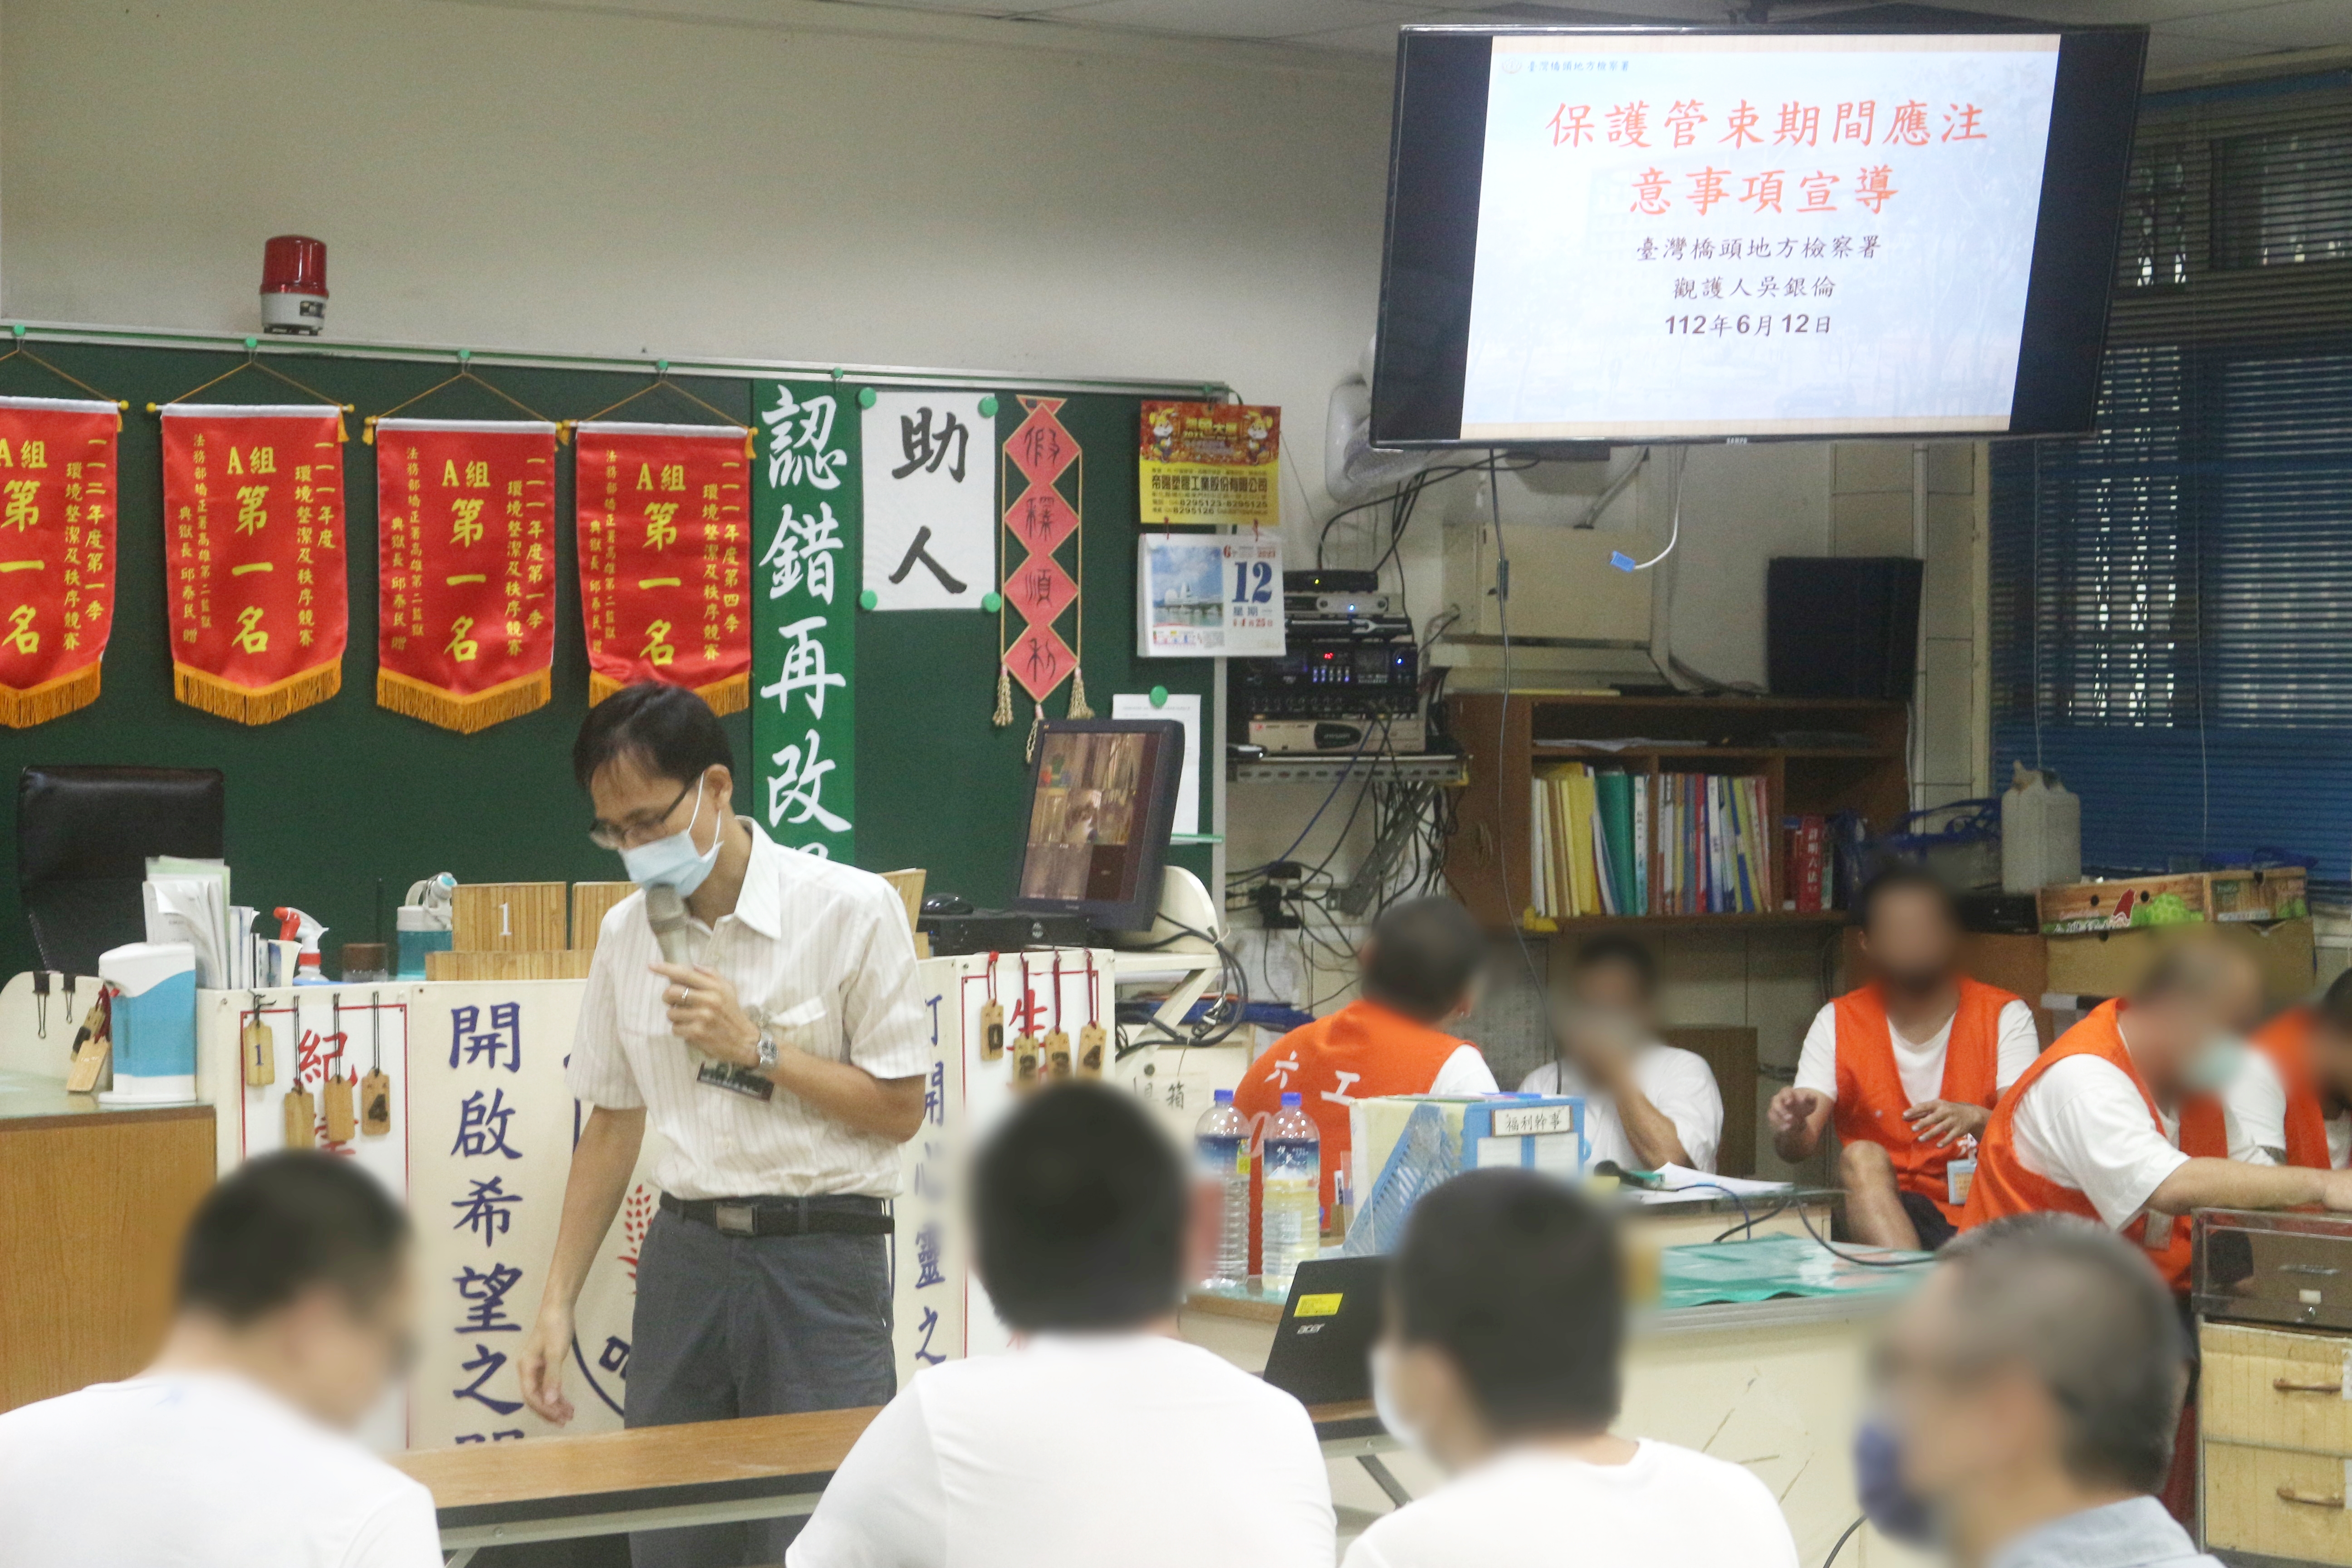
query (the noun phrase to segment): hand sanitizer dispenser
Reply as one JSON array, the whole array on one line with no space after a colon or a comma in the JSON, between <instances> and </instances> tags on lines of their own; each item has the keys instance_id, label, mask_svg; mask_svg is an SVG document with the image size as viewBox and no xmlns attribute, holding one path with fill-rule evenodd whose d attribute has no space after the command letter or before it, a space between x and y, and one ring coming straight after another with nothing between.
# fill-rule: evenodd
<instances>
[{"instance_id":1,"label":"hand sanitizer dispenser","mask_svg":"<svg viewBox=\"0 0 2352 1568\"><path fill-rule=\"evenodd\" d=\"M190 943L140 943L115 948L100 955L99 976L118 992L111 1013L113 1089L100 1097L105 1104L184 1102L195 1100L195 959Z\"/></svg>"}]
</instances>

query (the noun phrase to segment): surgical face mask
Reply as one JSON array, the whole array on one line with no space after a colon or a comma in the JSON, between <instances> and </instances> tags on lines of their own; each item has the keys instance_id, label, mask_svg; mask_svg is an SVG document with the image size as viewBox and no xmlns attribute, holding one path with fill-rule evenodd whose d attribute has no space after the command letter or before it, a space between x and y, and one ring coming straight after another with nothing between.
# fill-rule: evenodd
<instances>
[{"instance_id":1,"label":"surgical face mask","mask_svg":"<svg viewBox=\"0 0 2352 1568\"><path fill-rule=\"evenodd\" d=\"M1417 1452L1426 1453L1418 1428L1402 1415L1395 1401L1392 1385L1394 1352L1385 1342L1373 1345L1370 1358L1371 1391L1376 1413L1383 1427L1398 1442Z\"/></svg>"},{"instance_id":2,"label":"surgical face mask","mask_svg":"<svg viewBox=\"0 0 2352 1568\"><path fill-rule=\"evenodd\" d=\"M2218 1091L2231 1083L2242 1066L2246 1049L2245 1041L2234 1036L2220 1035L2210 1040L2190 1058L2184 1070L2184 1081L2189 1089L2210 1092Z\"/></svg>"},{"instance_id":3,"label":"surgical face mask","mask_svg":"<svg viewBox=\"0 0 2352 1568\"><path fill-rule=\"evenodd\" d=\"M704 789L698 784L695 809L685 830L620 851L625 873L640 889L662 884L674 888L682 898L691 896L705 881L715 865L723 833L715 833L710 849L698 853L693 841L693 828L698 817Z\"/></svg>"},{"instance_id":4,"label":"surgical face mask","mask_svg":"<svg viewBox=\"0 0 2352 1568\"><path fill-rule=\"evenodd\" d=\"M1935 1534L1929 1507L1908 1489L1901 1477L1901 1451L1898 1440L1881 1416L1866 1417L1855 1436L1853 1452L1859 1498L1865 1516L1881 1533L1891 1539L1921 1545L1930 1544Z\"/></svg>"}]
</instances>

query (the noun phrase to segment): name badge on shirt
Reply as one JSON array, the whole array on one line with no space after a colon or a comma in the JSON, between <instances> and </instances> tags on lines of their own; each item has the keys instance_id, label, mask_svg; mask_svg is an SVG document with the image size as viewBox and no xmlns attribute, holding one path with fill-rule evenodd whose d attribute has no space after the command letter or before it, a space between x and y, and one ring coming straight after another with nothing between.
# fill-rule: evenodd
<instances>
[{"instance_id":1,"label":"name badge on shirt","mask_svg":"<svg viewBox=\"0 0 2352 1568\"><path fill-rule=\"evenodd\" d=\"M2150 1210L2146 1214L2142 1230L2143 1246L2151 1252L2163 1253L2169 1249L2173 1242L2175 1216Z\"/></svg>"},{"instance_id":2,"label":"name badge on shirt","mask_svg":"<svg viewBox=\"0 0 2352 1568\"><path fill-rule=\"evenodd\" d=\"M1956 1159L1947 1163L1948 1202L1955 1206L1966 1205L1979 1163L1975 1158Z\"/></svg>"},{"instance_id":3,"label":"name badge on shirt","mask_svg":"<svg viewBox=\"0 0 2352 1568\"><path fill-rule=\"evenodd\" d=\"M698 1074L698 1082L730 1092L763 1101L772 1100L775 1087L773 1082L746 1067L713 1059L706 1062Z\"/></svg>"}]
</instances>

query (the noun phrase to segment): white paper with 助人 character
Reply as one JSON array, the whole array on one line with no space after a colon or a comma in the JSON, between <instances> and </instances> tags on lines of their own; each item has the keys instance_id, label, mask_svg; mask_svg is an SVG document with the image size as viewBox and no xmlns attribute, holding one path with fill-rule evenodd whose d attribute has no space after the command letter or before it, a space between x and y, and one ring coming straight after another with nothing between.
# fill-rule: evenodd
<instances>
[{"instance_id":1,"label":"white paper with \u52a9\u4eba character","mask_svg":"<svg viewBox=\"0 0 2352 1568\"><path fill-rule=\"evenodd\" d=\"M996 591L995 515L998 452L994 416L981 413L982 395L930 391L880 392L862 415L864 510L863 586L877 610L981 609L985 597Z\"/></svg>"}]
</instances>

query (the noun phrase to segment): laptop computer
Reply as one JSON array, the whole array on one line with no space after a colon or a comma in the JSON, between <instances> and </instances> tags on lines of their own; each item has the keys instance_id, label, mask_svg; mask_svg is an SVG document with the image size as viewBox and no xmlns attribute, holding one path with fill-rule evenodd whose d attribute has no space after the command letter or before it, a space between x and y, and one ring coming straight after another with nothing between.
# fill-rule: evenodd
<instances>
[{"instance_id":1,"label":"laptop computer","mask_svg":"<svg viewBox=\"0 0 2352 1568\"><path fill-rule=\"evenodd\" d=\"M1294 1278L1264 1373L1265 1381L1309 1405L1364 1400L1371 1396L1368 1355L1381 1329L1387 1257L1318 1258L1302 1263Z\"/></svg>"}]
</instances>

